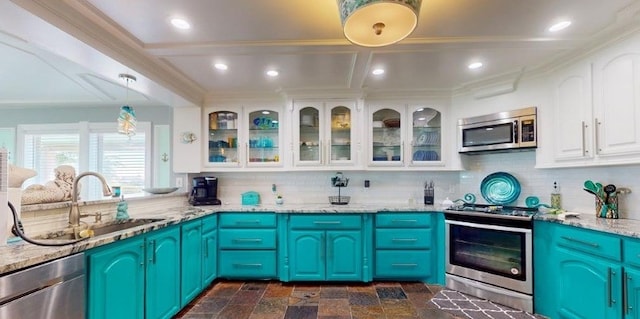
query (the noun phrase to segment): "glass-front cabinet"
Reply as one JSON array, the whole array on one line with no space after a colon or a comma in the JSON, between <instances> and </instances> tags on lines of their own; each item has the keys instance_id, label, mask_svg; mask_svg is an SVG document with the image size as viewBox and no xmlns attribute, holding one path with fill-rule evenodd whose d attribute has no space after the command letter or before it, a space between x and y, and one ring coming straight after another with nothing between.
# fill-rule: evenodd
<instances>
[{"instance_id":1,"label":"glass-front cabinet","mask_svg":"<svg viewBox=\"0 0 640 319\"><path fill-rule=\"evenodd\" d=\"M432 166L444 166L442 156L443 150L442 146L441 125L442 121L441 112L435 108L418 105L397 104L399 105L370 106L369 143L368 166L373 167L409 167Z\"/></svg>"},{"instance_id":2,"label":"glass-front cabinet","mask_svg":"<svg viewBox=\"0 0 640 319\"><path fill-rule=\"evenodd\" d=\"M410 154L411 163L417 165L424 165L438 163L442 162L441 122L441 113L436 109L420 106L409 106L410 113L409 115L411 119L409 137L411 141Z\"/></svg>"},{"instance_id":3,"label":"glass-front cabinet","mask_svg":"<svg viewBox=\"0 0 640 319\"><path fill-rule=\"evenodd\" d=\"M370 130L370 149L368 162L370 166L400 166L404 165L404 142L406 139L403 129L406 124L404 119L406 110L404 106L391 106L387 107L371 107Z\"/></svg>"},{"instance_id":4,"label":"glass-front cabinet","mask_svg":"<svg viewBox=\"0 0 640 319\"><path fill-rule=\"evenodd\" d=\"M206 147L207 163L211 164L215 164L219 166L238 166L241 160L239 150L238 152L239 132L238 128L239 120L239 114L237 111L223 110L218 111L213 111L208 113L208 146Z\"/></svg>"},{"instance_id":5,"label":"glass-front cabinet","mask_svg":"<svg viewBox=\"0 0 640 319\"><path fill-rule=\"evenodd\" d=\"M356 161L356 151L357 145L354 134L356 124L355 103L349 101L319 102L315 101L311 102L294 102L294 164L299 167L310 166L353 166Z\"/></svg>"},{"instance_id":6,"label":"glass-front cabinet","mask_svg":"<svg viewBox=\"0 0 640 319\"><path fill-rule=\"evenodd\" d=\"M207 157L205 166L218 168L265 167L282 166L281 158L282 154L282 138L280 122L283 111L277 107L253 107L234 106L234 107L206 110L208 141L205 152Z\"/></svg>"},{"instance_id":7,"label":"glass-front cabinet","mask_svg":"<svg viewBox=\"0 0 640 319\"><path fill-rule=\"evenodd\" d=\"M272 109L265 109L260 108L247 111L248 130L247 141L245 145L247 150L247 166L276 166L280 164L281 151L280 130L280 112Z\"/></svg>"}]
</instances>

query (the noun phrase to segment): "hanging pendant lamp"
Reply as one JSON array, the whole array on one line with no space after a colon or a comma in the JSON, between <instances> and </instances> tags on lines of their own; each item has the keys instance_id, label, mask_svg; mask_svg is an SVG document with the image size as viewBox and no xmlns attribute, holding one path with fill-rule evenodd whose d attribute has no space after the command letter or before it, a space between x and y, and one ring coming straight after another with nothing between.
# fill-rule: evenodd
<instances>
[{"instance_id":1,"label":"hanging pendant lamp","mask_svg":"<svg viewBox=\"0 0 640 319\"><path fill-rule=\"evenodd\" d=\"M416 26L419 12L422 0L337 0L340 12L340 16L345 36L349 41L357 45L368 47L379 47L389 45L397 42L405 38L412 33Z\"/></svg>"},{"instance_id":2,"label":"hanging pendant lamp","mask_svg":"<svg viewBox=\"0 0 640 319\"><path fill-rule=\"evenodd\" d=\"M120 112L118 118L118 133L126 135L130 137L134 136L136 133L136 127L137 121L134 110L131 106L127 105L121 106ZM129 89L129 82L131 81L135 82L137 80L135 76L128 74L119 74L119 77L125 80L127 88L126 95L126 101L128 105Z\"/></svg>"}]
</instances>

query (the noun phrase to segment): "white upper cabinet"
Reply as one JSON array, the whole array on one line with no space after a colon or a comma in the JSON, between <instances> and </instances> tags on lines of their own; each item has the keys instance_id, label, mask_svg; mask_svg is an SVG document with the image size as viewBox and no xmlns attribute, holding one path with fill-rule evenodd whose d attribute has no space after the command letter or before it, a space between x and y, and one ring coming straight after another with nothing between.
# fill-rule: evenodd
<instances>
[{"instance_id":1,"label":"white upper cabinet","mask_svg":"<svg viewBox=\"0 0 640 319\"><path fill-rule=\"evenodd\" d=\"M356 101L294 101L292 130L293 136L293 163L296 168L314 168L331 167L331 169L340 168L356 168L359 162L360 141L358 131L360 113L356 110Z\"/></svg>"},{"instance_id":2,"label":"white upper cabinet","mask_svg":"<svg viewBox=\"0 0 640 319\"><path fill-rule=\"evenodd\" d=\"M263 105L251 106L230 105L206 108L204 112L205 130L205 161L204 170L233 170L243 168L270 168L283 167L282 161L284 145L281 122L282 122L283 110L282 106Z\"/></svg>"},{"instance_id":3,"label":"white upper cabinet","mask_svg":"<svg viewBox=\"0 0 640 319\"><path fill-rule=\"evenodd\" d=\"M591 67L588 63L584 63L558 72L553 81L554 123L555 159L561 161L591 158L594 154L592 144L593 119L592 114L591 75Z\"/></svg>"},{"instance_id":4,"label":"white upper cabinet","mask_svg":"<svg viewBox=\"0 0 640 319\"><path fill-rule=\"evenodd\" d=\"M369 106L368 130L368 141L367 164L369 168L376 169L412 168L417 169L441 169L446 168L446 152L444 146L447 136L442 129L443 125L443 114L441 108L418 103L408 104L404 103L390 104L385 103L384 105L373 104Z\"/></svg>"},{"instance_id":5,"label":"white upper cabinet","mask_svg":"<svg viewBox=\"0 0 640 319\"><path fill-rule=\"evenodd\" d=\"M554 73L551 81L554 105L554 132L553 136L554 154L554 161L537 166L542 167L559 167L628 164L640 162L640 45L636 39L628 39L605 49L582 61Z\"/></svg>"},{"instance_id":6,"label":"white upper cabinet","mask_svg":"<svg viewBox=\"0 0 640 319\"><path fill-rule=\"evenodd\" d=\"M595 151L598 156L611 156L622 155L627 156L640 154L640 54L637 48L630 48L626 52L605 55L594 62L594 97L595 115L594 119L595 127Z\"/></svg>"}]
</instances>

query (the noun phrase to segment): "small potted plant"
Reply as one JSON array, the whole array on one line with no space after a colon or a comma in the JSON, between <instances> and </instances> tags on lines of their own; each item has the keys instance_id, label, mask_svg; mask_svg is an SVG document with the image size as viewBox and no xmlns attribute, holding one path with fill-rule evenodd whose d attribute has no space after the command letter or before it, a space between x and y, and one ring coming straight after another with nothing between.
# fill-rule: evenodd
<instances>
[{"instance_id":1,"label":"small potted plant","mask_svg":"<svg viewBox=\"0 0 640 319\"><path fill-rule=\"evenodd\" d=\"M285 202L284 201L282 195L278 194L276 197L276 201L275 199L276 204L281 205Z\"/></svg>"}]
</instances>

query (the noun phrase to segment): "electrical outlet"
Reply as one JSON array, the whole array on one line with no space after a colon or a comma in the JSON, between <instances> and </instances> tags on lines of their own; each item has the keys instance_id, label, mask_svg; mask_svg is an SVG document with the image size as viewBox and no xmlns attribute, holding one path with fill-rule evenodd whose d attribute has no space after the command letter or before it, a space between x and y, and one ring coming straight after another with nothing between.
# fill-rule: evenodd
<instances>
[{"instance_id":1,"label":"electrical outlet","mask_svg":"<svg viewBox=\"0 0 640 319\"><path fill-rule=\"evenodd\" d=\"M182 188L183 186L183 178L181 177L176 177L175 186L175 187Z\"/></svg>"},{"instance_id":2,"label":"electrical outlet","mask_svg":"<svg viewBox=\"0 0 640 319\"><path fill-rule=\"evenodd\" d=\"M364 182L364 186L365 188L369 188L370 186L370 182L369 180L365 180Z\"/></svg>"}]
</instances>

